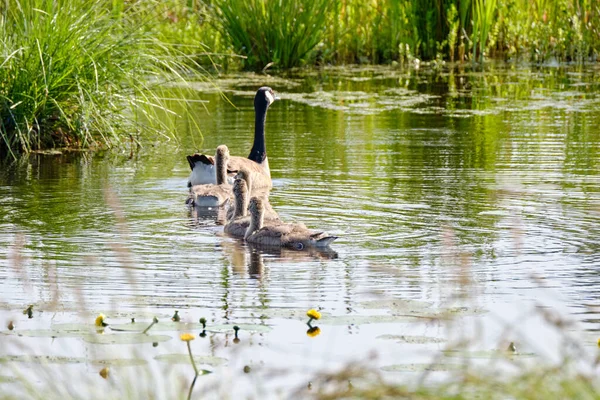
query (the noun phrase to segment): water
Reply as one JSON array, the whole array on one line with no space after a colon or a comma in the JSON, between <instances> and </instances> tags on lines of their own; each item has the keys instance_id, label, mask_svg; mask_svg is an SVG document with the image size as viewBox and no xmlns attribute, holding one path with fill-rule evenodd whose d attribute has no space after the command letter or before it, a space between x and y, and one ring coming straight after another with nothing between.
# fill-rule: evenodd
<instances>
[{"instance_id":1,"label":"water","mask_svg":"<svg viewBox=\"0 0 600 400\"><path fill-rule=\"evenodd\" d=\"M192 102L202 123L202 136L193 125L181 120L179 142L157 142L130 156L129 151L31 156L16 163L5 163L0 176L0 281L2 330L13 320L18 330L47 329L59 322L90 322L102 311L113 324L134 317L145 327L154 315L167 322L176 309L184 321L195 322L206 316L210 324L258 324L273 328L267 332L240 331L240 343L233 343L233 330L192 341L194 354L226 358L226 366L203 365L215 372L196 383L197 394L214 384L221 396L291 395L319 372L332 371L353 362L375 368L427 362L459 339L470 338L473 350L503 349L510 340L548 362L561 361L561 340L570 331L584 332L576 339L593 350L599 315L600 132L598 67L533 68L510 65L491 65L482 70L402 70L386 68L327 69L283 77L248 75L220 79L219 84L236 108L203 84L193 98L208 100L205 111ZM270 84L283 98L272 106L267 117L267 145L274 186L270 201L283 218L340 236L330 252L258 251L224 235L212 217L191 212L184 206L188 166L184 156L198 150L213 153L216 146L225 142L233 155L246 155L251 147L253 124L252 98L257 87ZM119 398L118 386L106 387L91 360L128 357L146 360L157 397L185 396L193 374L188 364L174 366L155 360L158 354L187 353L175 330L167 331L174 339L159 345L96 345L77 338L11 338L1 345L2 354L85 355L84 368L64 369L85 380L80 391L98 387ZM320 308L324 314L317 337L308 337L305 313L309 308ZM119 367L111 379L131 384L141 367ZM418 336L420 344L404 343L382 338L385 334ZM383 372L386 380L412 382L414 373ZM554 313L576 324L558 329L547 319ZM181 390L168 387L176 371L188 380ZM432 319L451 307L455 317L452 321ZM29 304L35 304L35 317L30 320L20 312ZM422 343L424 337L435 337L449 342ZM36 366L16 362L18 370ZM405 315L429 317L406 321Z\"/></svg>"}]
</instances>

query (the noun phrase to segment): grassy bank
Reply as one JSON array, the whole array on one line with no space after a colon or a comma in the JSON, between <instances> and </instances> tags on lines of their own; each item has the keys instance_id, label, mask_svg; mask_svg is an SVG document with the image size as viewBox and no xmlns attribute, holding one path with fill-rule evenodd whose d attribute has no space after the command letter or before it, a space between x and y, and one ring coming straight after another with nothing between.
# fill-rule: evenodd
<instances>
[{"instance_id":1,"label":"grassy bank","mask_svg":"<svg viewBox=\"0 0 600 400\"><path fill-rule=\"evenodd\" d=\"M542 62L554 60L583 62L597 59L600 49L600 3L587 0L374 0L370 1L350 0L305 0L292 2L229 0L196 0L187 10L197 10L201 22L194 26L198 37L211 38L212 50L220 54L235 54L245 56L239 63L242 68L259 70L267 66L285 68L306 64L384 63L408 61L417 58L426 60L481 61L486 58L494 58ZM231 61L220 57L226 67Z\"/></svg>"},{"instance_id":2,"label":"grassy bank","mask_svg":"<svg viewBox=\"0 0 600 400\"><path fill-rule=\"evenodd\" d=\"M8 0L0 4L0 152L15 155L19 153L54 147L72 147L77 148L104 147L137 140L142 135L169 135L170 128L161 122L160 114L168 111L167 103L160 92L160 84L192 76L194 80L201 78L194 60L175 47L155 39L151 28L155 21L154 2L146 1L131 2L113 1L34 0L28 1Z\"/></svg>"}]
</instances>

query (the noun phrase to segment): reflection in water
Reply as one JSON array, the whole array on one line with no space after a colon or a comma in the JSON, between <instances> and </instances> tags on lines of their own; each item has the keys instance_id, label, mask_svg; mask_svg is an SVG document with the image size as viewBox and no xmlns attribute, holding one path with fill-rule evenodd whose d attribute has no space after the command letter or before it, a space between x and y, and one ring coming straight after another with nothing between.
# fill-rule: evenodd
<instances>
[{"instance_id":1,"label":"reflection in water","mask_svg":"<svg viewBox=\"0 0 600 400\"><path fill-rule=\"evenodd\" d=\"M364 325L327 326L318 339L305 342L304 310L318 306L330 316L372 315L363 302L380 298L426 301L435 307L458 304L467 299L490 313L480 318L487 331L482 340L496 341L500 335L497 320L526 324L513 319L538 304L570 313L588 329L596 329L598 319L600 247L600 103L596 70L574 67L524 69L514 65L486 65L484 70L417 71L375 67L358 71L326 69L284 79L252 76L223 82L235 109L215 93L198 92L197 96L208 101L201 150L199 132L182 123L179 145L148 146L130 158L128 152L35 154L15 162L4 161L0 169L0 288L3 308L18 312L1 318L8 324L28 305L35 304L36 324L49 309L73 313L84 307L109 315L147 312L168 319L175 308L196 322L201 315L212 322L267 324L274 327L273 334L244 334L239 347L245 356L279 366L304 365L302 357L314 350L337 361L353 360L372 348L383 349L382 358L398 356L393 347L374 339L381 333L432 335L448 335L438 321L426 321L416 328L400 322ZM284 99L270 108L267 145L274 186L270 200L284 220L302 222L340 237L328 252L261 249L223 235L215 210L188 209L184 204L188 171L185 155L196 150L211 152L225 142L233 154L248 153L254 121L252 99L257 86L270 83ZM212 354L223 350L223 343L213 336L196 344ZM389 316L390 307L382 307L375 316ZM538 333L539 325L533 323L522 329Z\"/></svg>"}]
</instances>

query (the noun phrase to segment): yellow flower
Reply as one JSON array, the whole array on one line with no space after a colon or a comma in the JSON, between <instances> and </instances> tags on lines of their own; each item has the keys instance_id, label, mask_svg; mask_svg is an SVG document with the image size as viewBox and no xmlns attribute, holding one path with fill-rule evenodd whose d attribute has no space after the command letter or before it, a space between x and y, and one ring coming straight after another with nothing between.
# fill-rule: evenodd
<instances>
[{"instance_id":1,"label":"yellow flower","mask_svg":"<svg viewBox=\"0 0 600 400\"><path fill-rule=\"evenodd\" d=\"M109 367L104 367L99 373L102 378L107 379L109 375Z\"/></svg>"},{"instance_id":2,"label":"yellow flower","mask_svg":"<svg viewBox=\"0 0 600 400\"><path fill-rule=\"evenodd\" d=\"M308 329L306 333L308 337L314 337L318 336L321 332L320 328L318 327L312 327Z\"/></svg>"},{"instance_id":3,"label":"yellow flower","mask_svg":"<svg viewBox=\"0 0 600 400\"><path fill-rule=\"evenodd\" d=\"M307 316L312 319L319 320L321 317L321 313L314 309L310 309L307 313Z\"/></svg>"},{"instance_id":4,"label":"yellow flower","mask_svg":"<svg viewBox=\"0 0 600 400\"><path fill-rule=\"evenodd\" d=\"M180 339L183 341L188 342L195 339L195 338L192 334L188 333L184 333L180 335Z\"/></svg>"},{"instance_id":5,"label":"yellow flower","mask_svg":"<svg viewBox=\"0 0 600 400\"><path fill-rule=\"evenodd\" d=\"M95 325L99 327L106 327L108 324L104 322L105 318L104 314L99 314L97 318L95 320Z\"/></svg>"},{"instance_id":6,"label":"yellow flower","mask_svg":"<svg viewBox=\"0 0 600 400\"><path fill-rule=\"evenodd\" d=\"M600 337L597 342L598 347L600 347Z\"/></svg>"}]
</instances>

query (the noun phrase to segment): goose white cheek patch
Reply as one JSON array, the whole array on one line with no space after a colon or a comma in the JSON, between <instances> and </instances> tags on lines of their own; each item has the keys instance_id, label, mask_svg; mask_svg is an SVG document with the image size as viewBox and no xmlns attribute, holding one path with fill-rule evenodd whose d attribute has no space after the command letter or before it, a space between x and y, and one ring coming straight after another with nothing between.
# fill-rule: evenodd
<instances>
[{"instance_id":1,"label":"goose white cheek patch","mask_svg":"<svg viewBox=\"0 0 600 400\"><path fill-rule=\"evenodd\" d=\"M274 101L275 100L273 95L269 92L267 92L269 91L265 92L265 94L269 102L269 105L271 105Z\"/></svg>"}]
</instances>

